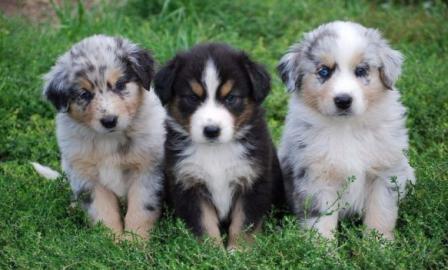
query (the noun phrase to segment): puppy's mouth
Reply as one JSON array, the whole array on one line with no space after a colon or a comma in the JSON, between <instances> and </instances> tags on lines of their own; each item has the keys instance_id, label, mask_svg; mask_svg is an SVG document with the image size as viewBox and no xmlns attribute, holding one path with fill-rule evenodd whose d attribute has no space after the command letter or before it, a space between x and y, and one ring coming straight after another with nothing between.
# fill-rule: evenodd
<instances>
[{"instance_id":1,"label":"puppy's mouth","mask_svg":"<svg viewBox=\"0 0 448 270\"><path fill-rule=\"evenodd\" d=\"M100 129L96 129L96 133L97 132L101 134L113 136L119 134L121 134L126 131L118 127L113 127L115 128L111 128L105 129L106 128Z\"/></svg>"},{"instance_id":2,"label":"puppy's mouth","mask_svg":"<svg viewBox=\"0 0 448 270\"><path fill-rule=\"evenodd\" d=\"M200 140L194 140L193 138L193 142L198 144L210 146L223 144L219 138L206 138L204 137ZM191 138L191 133L190 136Z\"/></svg>"},{"instance_id":3,"label":"puppy's mouth","mask_svg":"<svg viewBox=\"0 0 448 270\"><path fill-rule=\"evenodd\" d=\"M336 116L341 117L348 117L353 115L352 111L350 110L341 110L337 112L336 115Z\"/></svg>"},{"instance_id":4,"label":"puppy's mouth","mask_svg":"<svg viewBox=\"0 0 448 270\"><path fill-rule=\"evenodd\" d=\"M218 145L224 143L220 141L219 138L214 138L212 139L206 139L205 144L210 145Z\"/></svg>"}]
</instances>

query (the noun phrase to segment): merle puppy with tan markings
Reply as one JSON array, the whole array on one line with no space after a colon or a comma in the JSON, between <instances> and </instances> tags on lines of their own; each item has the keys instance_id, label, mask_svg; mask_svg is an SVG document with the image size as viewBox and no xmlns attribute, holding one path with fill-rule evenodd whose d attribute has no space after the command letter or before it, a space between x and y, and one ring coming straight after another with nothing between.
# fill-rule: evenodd
<instances>
[{"instance_id":1,"label":"merle puppy with tan markings","mask_svg":"<svg viewBox=\"0 0 448 270\"><path fill-rule=\"evenodd\" d=\"M375 229L387 239L393 239L393 233L398 213L398 199L404 195L406 185L415 181L413 170L410 166L405 153L408 148L408 137L405 125L406 111L400 100L400 94L394 85L400 74L403 55L392 49L377 30L367 28L355 23L338 21L321 26L306 35L300 43L293 45L282 58L278 67L280 75L292 94L279 154L284 175L286 193L291 207L306 227L317 229L324 237L333 238L339 218L357 213L363 216L364 223L368 229Z\"/></svg>"},{"instance_id":2,"label":"merle puppy with tan markings","mask_svg":"<svg viewBox=\"0 0 448 270\"><path fill-rule=\"evenodd\" d=\"M222 243L220 229L228 232L228 249L236 248L238 238L250 239L251 233L260 229L263 217L269 210L272 204L274 189L282 187L281 178L277 156L264 117L264 113L261 104L270 91L270 77L262 66L254 62L243 52L235 50L225 44L203 44L195 47L187 52L179 53L158 72L155 78L155 91L166 106L169 117L167 121L167 139L165 144L167 185L167 194L177 216L181 217L197 236L208 236Z\"/></svg>"},{"instance_id":3,"label":"merle puppy with tan markings","mask_svg":"<svg viewBox=\"0 0 448 270\"><path fill-rule=\"evenodd\" d=\"M164 154L163 144L165 136L164 126L165 112L157 96L150 89L150 83L153 77L153 60L149 53L126 39L101 35L97 35L85 39L75 45L67 52L60 57L49 73L45 75L44 95L58 110L56 119L58 144L61 152L62 167L68 178L75 196L79 199L94 222L102 222L116 234L121 234L124 229L144 237L148 237L148 231L159 217L161 194L163 190L163 172L161 167ZM124 226L120 213L120 199L127 199L127 212L124 218Z\"/></svg>"}]
</instances>

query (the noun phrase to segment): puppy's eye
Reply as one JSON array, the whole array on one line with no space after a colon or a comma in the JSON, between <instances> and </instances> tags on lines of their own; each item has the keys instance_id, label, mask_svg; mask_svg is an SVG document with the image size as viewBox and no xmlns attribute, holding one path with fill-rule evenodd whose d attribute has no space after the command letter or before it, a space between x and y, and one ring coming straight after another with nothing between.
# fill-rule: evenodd
<instances>
[{"instance_id":1,"label":"puppy's eye","mask_svg":"<svg viewBox=\"0 0 448 270\"><path fill-rule=\"evenodd\" d=\"M120 91L124 90L125 87L128 82L129 81L123 80L118 80L115 85L115 90Z\"/></svg>"},{"instance_id":2,"label":"puppy's eye","mask_svg":"<svg viewBox=\"0 0 448 270\"><path fill-rule=\"evenodd\" d=\"M185 100L186 103L190 105L195 105L200 102L200 98L197 96L193 94L189 95L182 96L183 100Z\"/></svg>"},{"instance_id":3,"label":"puppy's eye","mask_svg":"<svg viewBox=\"0 0 448 270\"><path fill-rule=\"evenodd\" d=\"M355 68L355 72L354 72L356 77L364 77L366 76L368 72L368 68L363 66L361 67L357 67Z\"/></svg>"},{"instance_id":4,"label":"puppy's eye","mask_svg":"<svg viewBox=\"0 0 448 270\"><path fill-rule=\"evenodd\" d=\"M323 79L328 79L330 77L331 73L331 72L330 68L326 66L324 66L320 67L317 71L318 75Z\"/></svg>"},{"instance_id":5,"label":"puppy's eye","mask_svg":"<svg viewBox=\"0 0 448 270\"><path fill-rule=\"evenodd\" d=\"M224 101L226 104L230 106L233 105L237 104L239 102L240 98L239 96L232 94L228 94L230 95L227 95Z\"/></svg>"},{"instance_id":6,"label":"puppy's eye","mask_svg":"<svg viewBox=\"0 0 448 270\"><path fill-rule=\"evenodd\" d=\"M93 98L94 94L86 90L82 90L82 91L79 96L80 98L84 100L89 101Z\"/></svg>"}]
</instances>

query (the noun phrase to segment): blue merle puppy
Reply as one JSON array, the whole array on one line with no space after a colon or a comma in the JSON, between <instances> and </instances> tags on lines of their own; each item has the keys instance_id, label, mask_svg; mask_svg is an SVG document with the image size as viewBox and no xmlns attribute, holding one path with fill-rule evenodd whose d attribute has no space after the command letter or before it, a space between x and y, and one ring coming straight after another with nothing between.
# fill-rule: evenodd
<instances>
[{"instance_id":1,"label":"blue merle puppy","mask_svg":"<svg viewBox=\"0 0 448 270\"><path fill-rule=\"evenodd\" d=\"M150 84L153 77L153 60L149 53L126 39L101 35L96 35L87 38L74 45L71 49L60 57L45 78L44 95L58 110L56 118L58 144L60 149L62 166L70 182L71 187L76 197L80 199L93 222L101 222L118 235L127 230L144 237L148 237L148 231L159 217L163 175L161 165L164 155L163 143L165 136L164 126L165 112L159 100L150 89ZM127 199L127 210L123 223L120 211L120 199Z\"/></svg>"}]
</instances>

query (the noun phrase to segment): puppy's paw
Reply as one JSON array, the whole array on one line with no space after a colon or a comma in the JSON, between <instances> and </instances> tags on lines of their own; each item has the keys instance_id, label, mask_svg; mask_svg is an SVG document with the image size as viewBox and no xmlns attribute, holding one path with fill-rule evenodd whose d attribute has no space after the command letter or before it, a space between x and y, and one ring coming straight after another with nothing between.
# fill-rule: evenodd
<instances>
[{"instance_id":1,"label":"puppy's paw","mask_svg":"<svg viewBox=\"0 0 448 270\"><path fill-rule=\"evenodd\" d=\"M119 239L115 242L123 243L127 242L128 243L136 244L141 247L145 247L146 246L148 242L147 239L149 238L145 238L141 236L140 235L130 231L125 231L123 234L118 237Z\"/></svg>"},{"instance_id":2,"label":"puppy's paw","mask_svg":"<svg viewBox=\"0 0 448 270\"><path fill-rule=\"evenodd\" d=\"M364 232L364 237L371 237L377 240L378 241L383 241L390 242L394 241L395 238L394 233L393 231L385 231L383 232L376 229L371 228L367 228Z\"/></svg>"}]
</instances>

